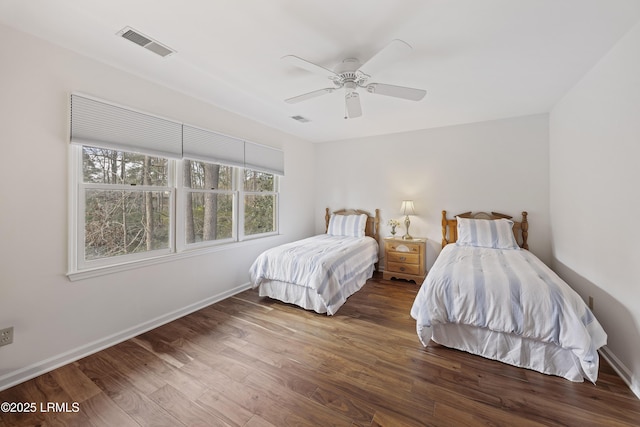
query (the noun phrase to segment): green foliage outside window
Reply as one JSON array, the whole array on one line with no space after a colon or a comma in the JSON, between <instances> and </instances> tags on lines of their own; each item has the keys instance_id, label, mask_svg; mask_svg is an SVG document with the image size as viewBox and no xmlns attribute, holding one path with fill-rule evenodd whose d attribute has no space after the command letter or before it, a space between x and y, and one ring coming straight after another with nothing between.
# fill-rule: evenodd
<instances>
[{"instance_id":1,"label":"green foliage outside window","mask_svg":"<svg viewBox=\"0 0 640 427\"><path fill-rule=\"evenodd\" d=\"M82 146L82 180L84 203L84 259L88 261L167 248L171 248L173 205L175 201L172 196L175 180L170 177L169 159L116 150ZM233 239L237 215L235 211L236 195L240 192L242 198L244 217L241 221L245 235L253 235L277 231L277 194L275 178L273 174L192 160L183 160L181 183L184 193L182 210L185 224L177 224L184 229L184 242L188 244L211 241ZM234 183L234 174L239 182L239 186Z\"/></svg>"},{"instance_id":2,"label":"green foliage outside window","mask_svg":"<svg viewBox=\"0 0 640 427\"><path fill-rule=\"evenodd\" d=\"M170 223L170 195L168 191L151 191L147 187L166 187L168 180L168 163L166 159L119 151L84 146L83 151L83 182L87 184L129 186L115 190L90 186L85 189L85 259L90 260L142 252L169 247ZM146 189L140 189L136 187L145 185Z\"/></svg>"},{"instance_id":3,"label":"green foliage outside window","mask_svg":"<svg viewBox=\"0 0 640 427\"><path fill-rule=\"evenodd\" d=\"M273 193L275 189L274 175L267 173L251 170L244 170L244 189L245 193L244 202L244 231L246 235L252 235L276 231L276 197Z\"/></svg>"},{"instance_id":4,"label":"green foliage outside window","mask_svg":"<svg viewBox=\"0 0 640 427\"><path fill-rule=\"evenodd\" d=\"M245 196L245 205L244 230L246 235L251 235L275 231L275 195L257 195L253 194Z\"/></svg>"}]
</instances>

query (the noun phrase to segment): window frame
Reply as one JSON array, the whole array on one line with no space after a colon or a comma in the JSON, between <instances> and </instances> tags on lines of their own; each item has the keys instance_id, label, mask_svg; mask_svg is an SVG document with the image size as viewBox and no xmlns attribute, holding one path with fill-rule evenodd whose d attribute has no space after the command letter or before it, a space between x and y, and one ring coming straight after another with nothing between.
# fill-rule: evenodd
<instances>
[{"instance_id":1,"label":"window frame","mask_svg":"<svg viewBox=\"0 0 640 427\"><path fill-rule=\"evenodd\" d=\"M188 189L184 187L183 174L184 159L176 159L154 154L149 155L166 158L168 162L168 176L167 187L135 185L90 183L84 183L83 146L91 144L69 144L70 169L69 180L69 217L68 278L73 281L160 263L213 251L222 250L252 240L280 235L280 175L266 171L274 177L274 190L267 192L252 192L244 191L244 167L225 165L232 168L232 190L222 190ZM92 188L134 191L167 191L169 195L169 211L170 219L168 248L90 260L85 260L85 191ZM184 227L185 221L186 196L193 191L232 194L233 200L232 206L233 224L231 238L187 244ZM275 196L274 217L274 231L249 235L244 234L244 196L251 194ZM119 150L131 153L135 151Z\"/></svg>"},{"instance_id":2,"label":"window frame","mask_svg":"<svg viewBox=\"0 0 640 427\"><path fill-rule=\"evenodd\" d=\"M71 146L72 156L72 162L76 165L72 170L73 190L71 199L74 205L72 209L74 222L70 227L74 232L75 246L72 252L74 254L73 263L70 267L70 271L82 271L125 264L133 262L165 256L175 252L175 226L176 222L175 213L176 200L175 181L175 168L172 159L167 159L167 186L156 186L121 184L85 183L83 178L84 174L83 161L83 145ZM130 254L111 256L88 261L85 256L86 252L85 243L86 219L86 191L91 189L136 192L152 191L169 193L169 231L167 248L157 249ZM131 151L124 151L131 154Z\"/></svg>"}]
</instances>

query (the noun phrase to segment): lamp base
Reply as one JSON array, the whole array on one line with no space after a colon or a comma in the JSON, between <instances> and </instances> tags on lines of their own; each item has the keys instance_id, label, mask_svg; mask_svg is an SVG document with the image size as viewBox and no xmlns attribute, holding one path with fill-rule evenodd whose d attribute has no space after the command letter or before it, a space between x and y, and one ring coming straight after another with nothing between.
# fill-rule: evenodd
<instances>
[{"instance_id":1,"label":"lamp base","mask_svg":"<svg viewBox=\"0 0 640 427\"><path fill-rule=\"evenodd\" d=\"M409 233L410 220L408 215L406 215L405 220L406 233L405 234L402 238L404 240L412 240L413 238Z\"/></svg>"}]
</instances>

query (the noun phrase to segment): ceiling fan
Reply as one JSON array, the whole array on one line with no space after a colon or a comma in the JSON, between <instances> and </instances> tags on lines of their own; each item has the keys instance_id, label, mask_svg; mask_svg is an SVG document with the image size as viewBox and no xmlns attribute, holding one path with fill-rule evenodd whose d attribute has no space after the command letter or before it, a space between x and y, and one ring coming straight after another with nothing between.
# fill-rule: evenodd
<instances>
[{"instance_id":1,"label":"ceiling fan","mask_svg":"<svg viewBox=\"0 0 640 427\"><path fill-rule=\"evenodd\" d=\"M281 58L293 65L311 72L325 76L332 81L333 86L316 90L286 99L285 102L293 104L333 92L345 88L345 119L359 117L363 114L357 88L364 88L369 93L394 97L415 101L421 100L426 94L426 90L413 88L380 83L370 83L371 73L380 66L394 62L407 53L412 49L409 44L396 38L378 52L374 56L364 63L354 58L346 58L333 70L318 65L294 55L287 55Z\"/></svg>"}]
</instances>

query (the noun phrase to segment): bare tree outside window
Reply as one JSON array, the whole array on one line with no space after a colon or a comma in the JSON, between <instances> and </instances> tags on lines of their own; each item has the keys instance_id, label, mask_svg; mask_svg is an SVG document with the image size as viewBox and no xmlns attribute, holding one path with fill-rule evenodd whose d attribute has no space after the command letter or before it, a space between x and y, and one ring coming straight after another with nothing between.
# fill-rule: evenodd
<instances>
[{"instance_id":1,"label":"bare tree outside window","mask_svg":"<svg viewBox=\"0 0 640 427\"><path fill-rule=\"evenodd\" d=\"M277 232L278 182L276 176L269 173L195 160L176 160L114 149L82 146L74 152L74 159L82 165L74 182L77 187L77 239L71 239L78 255L72 268L80 270L98 266L109 266L167 254L190 246L194 248L214 244L227 243ZM175 177L173 171L177 171L180 175ZM178 199L183 204L176 206ZM183 213L174 218L176 212Z\"/></svg>"},{"instance_id":2,"label":"bare tree outside window","mask_svg":"<svg viewBox=\"0 0 640 427\"><path fill-rule=\"evenodd\" d=\"M186 189L185 222L185 239L187 244L208 241L231 239L233 235L233 202L234 198L233 185L233 167L191 160L185 160L183 164L184 178L183 184Z\"/></svg>"},{"instance_id":3,"label":"bare tree outside window","mask_svg":"<svg viewBox=\"0 0 640 427\"><path fill-rule=\"evenodd\" d=\"M168 191L159 189L167 187L168 176L166 159L113 150L83 146L83 165L85 228L85 259L90 260L168 248L170 221L169 212L170 204Z\"/></svg>"}]
</instances>

